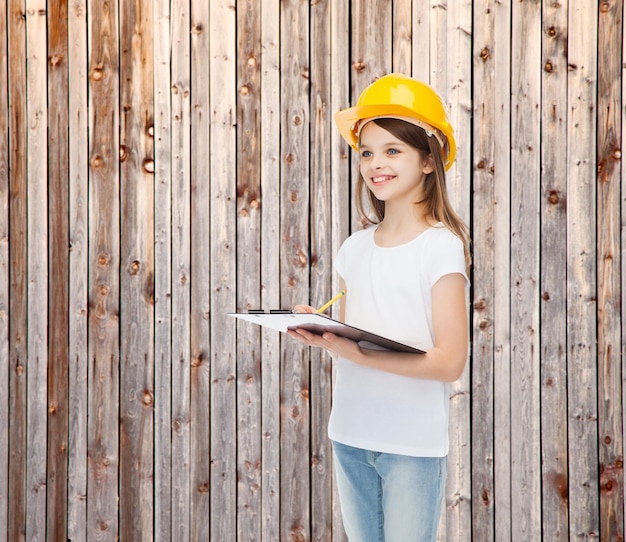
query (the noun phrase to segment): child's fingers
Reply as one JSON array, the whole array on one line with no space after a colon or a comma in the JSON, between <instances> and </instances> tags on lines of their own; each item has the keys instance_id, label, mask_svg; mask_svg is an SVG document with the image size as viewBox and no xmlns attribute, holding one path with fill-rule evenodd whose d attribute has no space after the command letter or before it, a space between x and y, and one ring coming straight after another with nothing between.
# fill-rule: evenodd
<instances>
[{"instance_id":1,"label":"child's fingers","mask_svg":"<svg viewBox=\"0 0 626 542\"><path fill-rule=\"evenodd\" d=\"M295 338L306 345L312 347L320 347L330 352L331 354L335 352L337 346L336 342L338 338L334 333L326 332L322 335L316 334L302 328L296 328L289 331L289 335Z\"/></svg>"},{"instance_id":2,"label":"child's fingers","mask_svg":"<svg viewBox=\"0 0 626 542\"><path fill-rule=\"evenodd\" d=\"M310 346L327 347L327 342L325 339L325 337L311 332L303 328L294 328L289 330L288 329L288 334L293 337Z\"/></svg>"},{"instance_id":3,"label":"child's fingers","mask_svg":"<svg viewBox=\"0 0 626 542\"><path fill-rule=\"evenodd\" d=\"M300 304L294 306L293 311L295 313L315 313L316 309L313 307L308 305Z\"/></svg>"}]
</instances>

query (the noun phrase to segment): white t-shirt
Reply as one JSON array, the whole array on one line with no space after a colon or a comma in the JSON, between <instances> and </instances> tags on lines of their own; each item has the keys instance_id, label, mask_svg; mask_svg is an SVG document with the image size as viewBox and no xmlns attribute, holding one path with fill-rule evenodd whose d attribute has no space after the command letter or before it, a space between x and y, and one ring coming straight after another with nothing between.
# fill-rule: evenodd
<instances>
[{"instance_id":1,"label":"white t-shirt","mask_svg":"<svg viewBox=\"0 0 626 542\"><path fill-rule=\"evenodd\" d=\"M441 224L427 230L408 243L390 248L378 247L374 240L375 227L356 232L345 241L336 256L335 267L346 283L346 323L421 349L433 347L431 288L445 274L460 273L466 278L464 252L461 240ZM366 367L339 358L328 433L332 440L351 446L374 451L423 457L440 457L448 454L449 385L444 382L405 377Z\"/></svg>"}]
</instances>

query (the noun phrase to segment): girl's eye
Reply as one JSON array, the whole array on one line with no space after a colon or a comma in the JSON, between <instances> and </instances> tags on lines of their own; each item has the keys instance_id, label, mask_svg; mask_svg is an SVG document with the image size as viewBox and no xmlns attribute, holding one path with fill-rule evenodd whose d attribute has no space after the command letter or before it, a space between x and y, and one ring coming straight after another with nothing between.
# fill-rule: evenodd
<instances>
[{"instance_id":1,"label":"girl's eye","mask_svg":"<svg viewBox=\"0 0 626 542\"><path fill-rule=\"evenodd\" d=\"M394 155L399 153L400 152L396 149L392 148L388 150L388 154Z\"/></svg>"},{"instance_id":2,"label":"girl's eye","mask_svg":"<svg viewBox=\"0 0 626 542\"><path fill-rule=\"evenodd\" d=\"M372 155L371 151L362 151L361 156L361 157L366 158L372 157L370 156Z\"/></svg>"}]
</instances>

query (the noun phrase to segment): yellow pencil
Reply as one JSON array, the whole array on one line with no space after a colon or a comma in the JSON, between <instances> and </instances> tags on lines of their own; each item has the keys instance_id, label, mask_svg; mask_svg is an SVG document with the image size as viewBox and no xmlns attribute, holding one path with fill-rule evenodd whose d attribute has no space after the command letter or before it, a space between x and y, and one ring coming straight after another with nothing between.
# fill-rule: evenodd
<instances>
[{"instance_id":1,"label":"yellow pencil","mask_svg":"<svg viewBox=\"0 0 626 542\"><path fill-rule=\"evenodd\" d=\"M322 313L343 296L346 294L345 290L342 290L325 304L316 311L316 313Z\"/></svg>"}]
</instances>

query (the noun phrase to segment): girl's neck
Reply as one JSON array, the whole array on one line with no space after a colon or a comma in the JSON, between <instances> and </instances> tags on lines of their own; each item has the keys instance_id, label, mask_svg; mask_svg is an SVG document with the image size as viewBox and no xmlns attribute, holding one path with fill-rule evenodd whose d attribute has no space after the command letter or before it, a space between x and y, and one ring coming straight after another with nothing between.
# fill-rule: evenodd
<instances>
[{"instance_id":1,"label":"girl's neck","mask_svg":"<svg viewBox=\"0 0 626 542\"><path fill-rule=\"evenodd\" d=\"M409 242L434 225L436 221L424 213L420 206L416 205L408 212L393 212L393 210L385 209L385 216L378 226L375 233L375 239L378 245L387 247L400 245Z\"/></svg>"}]
</instances>

